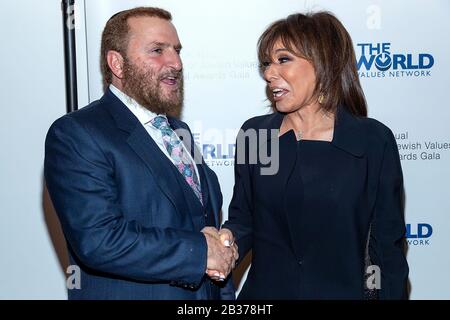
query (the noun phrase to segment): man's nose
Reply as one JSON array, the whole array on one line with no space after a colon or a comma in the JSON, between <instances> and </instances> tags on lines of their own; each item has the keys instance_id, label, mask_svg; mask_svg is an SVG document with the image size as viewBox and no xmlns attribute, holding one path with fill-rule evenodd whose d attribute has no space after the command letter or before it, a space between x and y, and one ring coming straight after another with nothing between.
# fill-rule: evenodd
<instances>
[{"instance_id":1,"label":"man's nose","mask_svg":"<svg viewBox=\"0 0 450 320\"><path fill-rule=\"evenodd\" d=\"M180 53L176 51L178 50L172 49L168 55L167 60L167 65L177 71L181 71L182 67L182 63L181 58L179 54Z\"/></svg>"}]
</instances>

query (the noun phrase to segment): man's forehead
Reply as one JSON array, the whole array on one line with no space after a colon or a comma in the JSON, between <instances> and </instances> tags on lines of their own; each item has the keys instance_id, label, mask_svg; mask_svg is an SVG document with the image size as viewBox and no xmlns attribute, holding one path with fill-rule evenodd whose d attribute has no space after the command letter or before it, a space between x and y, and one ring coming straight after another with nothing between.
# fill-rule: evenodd
<instances>
[{"instance_id":1,"label":"man's forehead","mask_svg":"<svg viewBox=\"0 0 450 320\"><path fill-rule=\"evenodd\" d=\"M166 30L175 31L175 28L171 22L167 20L157 17L140 16L138 17L130 17L127 21L129 27L131 32L137 33L145 31L153 31L157 32Z\"/></svg>"},{"instance_id":2,"label":"man's forehead","mask_svg":"<svg viewBox=\"0 0 450 320\"><path fill-rule=\"evenodd\" d=\"M130 38L137 37L144 37L148 39L148 40L164 42L171 40L170 42L178 42L172 45L177 45L179 41L177 33L175 28L171 22L167 20L157 17L143 17L132 17L128 19L128 23L130 30Z\"/></svg>"}]
</instances>

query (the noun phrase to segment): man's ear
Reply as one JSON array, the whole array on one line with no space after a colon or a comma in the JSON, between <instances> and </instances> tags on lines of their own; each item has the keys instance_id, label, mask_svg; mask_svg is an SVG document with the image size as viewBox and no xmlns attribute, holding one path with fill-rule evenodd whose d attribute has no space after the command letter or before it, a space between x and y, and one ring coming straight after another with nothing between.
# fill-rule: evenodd
<instances>
[{"instance_id":1,"label":"man's ear","mask_svg":"<svg viewBox=\"0 0 450 320\"><path fill-rule=\"evenodd\" d=\"M113 50L109 50L107 54L107 61L108 65L112 72L117 78L122 79L123 77L123 68L124 60L122 56L119 52Z\"/></svg>"}]
</instances>

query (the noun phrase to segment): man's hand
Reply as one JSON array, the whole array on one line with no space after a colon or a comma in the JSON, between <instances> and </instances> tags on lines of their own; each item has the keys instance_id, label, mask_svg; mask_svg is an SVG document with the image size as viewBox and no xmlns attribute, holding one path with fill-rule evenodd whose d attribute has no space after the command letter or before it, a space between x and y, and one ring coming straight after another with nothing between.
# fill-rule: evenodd
<instances>
[{"instance_id":1,"label":"man's hand","mask_svg":"<svg viewBox=\"0 0 450 320\"><path fill-rule=\"evenodd\" d=\"M223 281L235 266L236 261L239 257L238 252L238 248L234 241L234 237L231 231L227 229L222 229L219 231L212 227L205 227L202 231L205 235L208 245L208 260L206 273L214 280ZM214 267L219 264L222 267ZM211 242L211 248L209 247ZM216 256L218 253L219 257Z\"/></svg>"},{"instance_id":2,"label":"man's hand","mask_svg":"<svg viewBox=\"0 0 450 320\"><path fill-rule=\"evenodd\" d=\"M237 244L235 243L235 239L232 233L229 229L225 228L222 228L219 232L220 239L223 244L228 247L231 247L233 252L234 258L232 269L234 269L236 261L239 259L238 248Z\"/></svg>"}]
</instances>

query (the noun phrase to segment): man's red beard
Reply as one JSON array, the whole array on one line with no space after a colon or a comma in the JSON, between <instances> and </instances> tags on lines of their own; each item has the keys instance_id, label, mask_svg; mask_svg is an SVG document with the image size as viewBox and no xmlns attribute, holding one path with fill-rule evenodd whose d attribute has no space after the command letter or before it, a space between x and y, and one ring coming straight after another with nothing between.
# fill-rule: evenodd
<instances>
[{"instance_id":1,"label":"man's red beard","mask_svg":"<svg viewBox=\"0 0 450 320\"><path fill-rule=\"evenodd\" d=\"M126 57L124 59L124 71L122 80L124 92L129 96L135 100L141 105L151 111L157 114L165 114L178 117L180 115L183 102L184 91L183 74L181 71L169 71L157 76L151 70L147 71L134 64ZM163 94L160 80L169 76L174 77L178 83L177 89L170 92L168 96Z\"/></svg>"}]
</instances>

